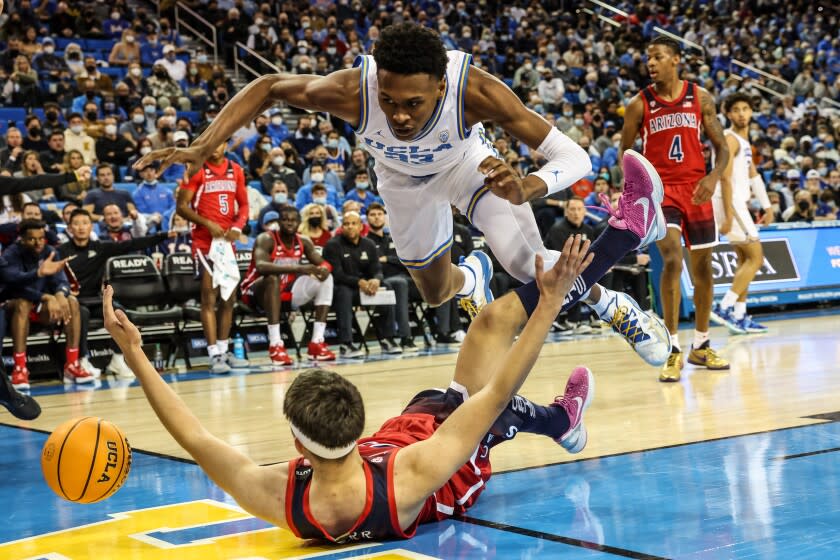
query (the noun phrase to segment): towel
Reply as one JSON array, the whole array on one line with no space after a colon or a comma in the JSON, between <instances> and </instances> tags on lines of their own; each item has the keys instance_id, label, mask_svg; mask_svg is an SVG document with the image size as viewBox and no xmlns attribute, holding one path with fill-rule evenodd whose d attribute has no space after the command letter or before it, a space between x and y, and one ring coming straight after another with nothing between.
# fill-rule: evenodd
<instances>
[{"instance_id":1,"label":"towel","mask_svg":"<svg viewBox=\"0 0 840 560\"><path fill-rule=\"evenodd\" d=\"M227 301L235 290L240 280L240 273L235 254L231 243L223 238L214 238L211 244L209 255L209 260L213 263L212 267L212 271L207 270L212 274L212 284L213 288L220 288L220 292L223 300Z\"/></svg>"}]
</instances>

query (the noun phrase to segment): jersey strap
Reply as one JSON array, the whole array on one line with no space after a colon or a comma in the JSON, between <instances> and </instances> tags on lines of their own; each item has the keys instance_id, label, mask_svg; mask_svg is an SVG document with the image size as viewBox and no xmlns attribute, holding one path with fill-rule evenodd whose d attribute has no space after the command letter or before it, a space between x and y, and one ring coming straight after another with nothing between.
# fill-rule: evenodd
<instances>
[{"instance_id":1,"label":"jersey strap","mask_svg":"<svg viewBox=\"0 0 840 560\"><path fill-rule=\"evenodd\" d=\"M359 98L360 112L358 125L354 130L355 133L362 134L365 130L367 126L369 113L368 75L370 61L370 57L366 55L358 55L353 64L353 68L360 67Z\"/></svg>"},{"instance_id":2,"label":"jersey strap","mask_svg":"<svg viewBox=\"0 0 840 560\"><path fill-rule=\"evenodd\" d=\"M472 62L472 55L465 55L459 73L459 78L457 88L457 117L459 138L463 140L469 137L471 130L467 127L465 117L465 105L464 103L470 66Z\"/></svg>"}]
</instances>

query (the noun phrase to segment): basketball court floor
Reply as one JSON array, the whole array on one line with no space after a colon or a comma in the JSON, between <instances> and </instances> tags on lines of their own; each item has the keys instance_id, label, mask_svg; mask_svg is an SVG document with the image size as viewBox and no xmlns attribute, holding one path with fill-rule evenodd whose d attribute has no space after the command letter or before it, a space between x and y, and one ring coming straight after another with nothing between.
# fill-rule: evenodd
<instances>
[{"instance_id":1,"label":"basketball court floor","mask_svg":"<svg viewBox=\"0 0 840 560\"><path fill-rule=\"evenodd\" d=\"M545 404L562 392L569 370L586 363L596 375L596 395L585 417L591 439L583 454L572 456L545 438L523 435L493 450L494 476L469 517L420 527L416 539L334 548L303 542L244 513L191 462L162 428L137 385L104 382L95 391L51 386L34 388L44 412L36 422L20 422L4 412L0 416L0 521L0 559L295 558L463 559L484 558L670 558L693 559L752 558L836 559L840 550L840 343L840 314L812 313L774 318L766 335L727 338L724 328L713 329L713 342L732 363L729 373L686 368L681 384L665 384L616 337L605 334L548 342L522 393ZM281 410L285 389L297 373L254 368L252 372L211 379L204 371L165 376L210 430L265 465L295 456L291 436ZM82 506L61 500L50 491L40 473L40 451L49 431L65 420L86 415L102 416L122 427L134 449L132 470L123 488L103 503ZM419 389L447 386L454 368L455 352L436 352L393 360L348 361L334 367L358 385L367 403L367 434L399 410Z\"/></svg>"}]
</instances>

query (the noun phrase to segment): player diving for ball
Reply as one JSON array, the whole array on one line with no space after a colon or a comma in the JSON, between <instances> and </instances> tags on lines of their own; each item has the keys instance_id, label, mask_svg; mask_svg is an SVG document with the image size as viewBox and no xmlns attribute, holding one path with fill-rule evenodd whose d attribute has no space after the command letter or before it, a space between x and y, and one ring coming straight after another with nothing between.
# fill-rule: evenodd
<instances>
[{"instance_id":1,"label":"player diving for ball","mask_svg":"<svg viewBox=\"0 0 840 560\"><path fill-rule=\"evenodd\" d=\"M174 162L186 164L190 173L196 172L215 147L277 102L307 110L330 113L353 126L359 142L374 158L379 192L385 203L397 254L408 269L425 301L436 306L458 295L474 316L493 297L488 286L493 270L486 254L476 251L456 266L450 260L453 229L450 205L456 206L485 236L490 248L510 275L525 283L534 278L534 255L540 255L549 267L559 256L544 247L528 201L569 187L592 169L585 151L523 104L503 82L470 64L471 55L458 51L446 51L438 34L422 26L405 23L384 28L372 54L358 57L353 68L340 70L325 76L281 74L267 75L255 80L230 100L210 126L187 148L166 148L149 153L137 163L137 168L161 159L163 169ZM592 247L594 262L571 289L564 310L582 299L630 343L644 360L654 365L662 365L670 353L670 341L663 322L643 312L631 297L605 289L596 282L626 253L665 235L665 223L659 206L663 196L662 183L640 155L628 150L624 159L624 193L607 229ZM545 155L547 164L522 179L500 158L484 132L483 121L492 121L533 149Z\"/></svg>"},{"instance_id":2,"label":"player diving for ball","mask_svg":"<svg viewBox=\"0 0 840 560\"><path fill-rule=\"evenodd\" d=\"M535 279L489 304L471 325L458 356L453 380L447 390L433 389L416 394L401 415L387 420L373 436L361 439L366 417L360 392L350 381L335 373L315 368L300 373L286 390L283 408L299 458L287 462L260 466L231 445L210 434L153 367L143 352L141 334L122 311L113 310L113 288L105 288L103 306L106 327L123 352L127 363L135 373L155 413L175 440L192 456L209 477L251 514L293 532L297 537L341 543L412 537L419 523L438 521L463 513L477 501L491 476L490 449L522 432L545 435L572 453L579 453L589 440L582 417L594 394L594 378L586 367L577 367L571 372L564 394L545 407L516 394L534 364L553 321L578 278L593 261L588 242L577 236L568 239L553 268L544 272L542 256L535 256Z\"/></svg>"}]
</instances>

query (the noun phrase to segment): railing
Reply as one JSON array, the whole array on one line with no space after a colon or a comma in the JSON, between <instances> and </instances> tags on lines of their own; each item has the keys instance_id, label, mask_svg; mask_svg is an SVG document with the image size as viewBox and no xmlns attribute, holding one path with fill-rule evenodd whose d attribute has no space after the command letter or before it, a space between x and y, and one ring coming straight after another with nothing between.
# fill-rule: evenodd
<instances>
[{"instance_id":1,"label":"railing","mask_svg":"<svg viewBox=\"0 0 840 560\"><path fill-rule=\"evenodd\" d=\"M237 42L234 47L234 72L235 78L238 82L240 78L239 69L241 67L252 75L246 79L262 76L269 72L280 73L281 69L255 51L249 48L241 42ZM255 68L257 62L262 64L263 69ZM240 54L243 50L245 54L244 58Z\"/></svg>"},{"instance_id":2,"label":"railing","mask_svg":"<svg viewBox=\"0 0 840 560\"><path fill-rule=\"evenodd\" d=\"M218 43L216 27L187 6L180 2L175 4L175 23L176 31L181 34L181 27L187 29L193 37L207 45L212 53L213 64L218 64ZM191 17L191 22L184 19L184 12ZM206 28L203 32L196 28L197 24ZM209 38L207 31L209 28Z\"/></svg>"}]
</instances>

